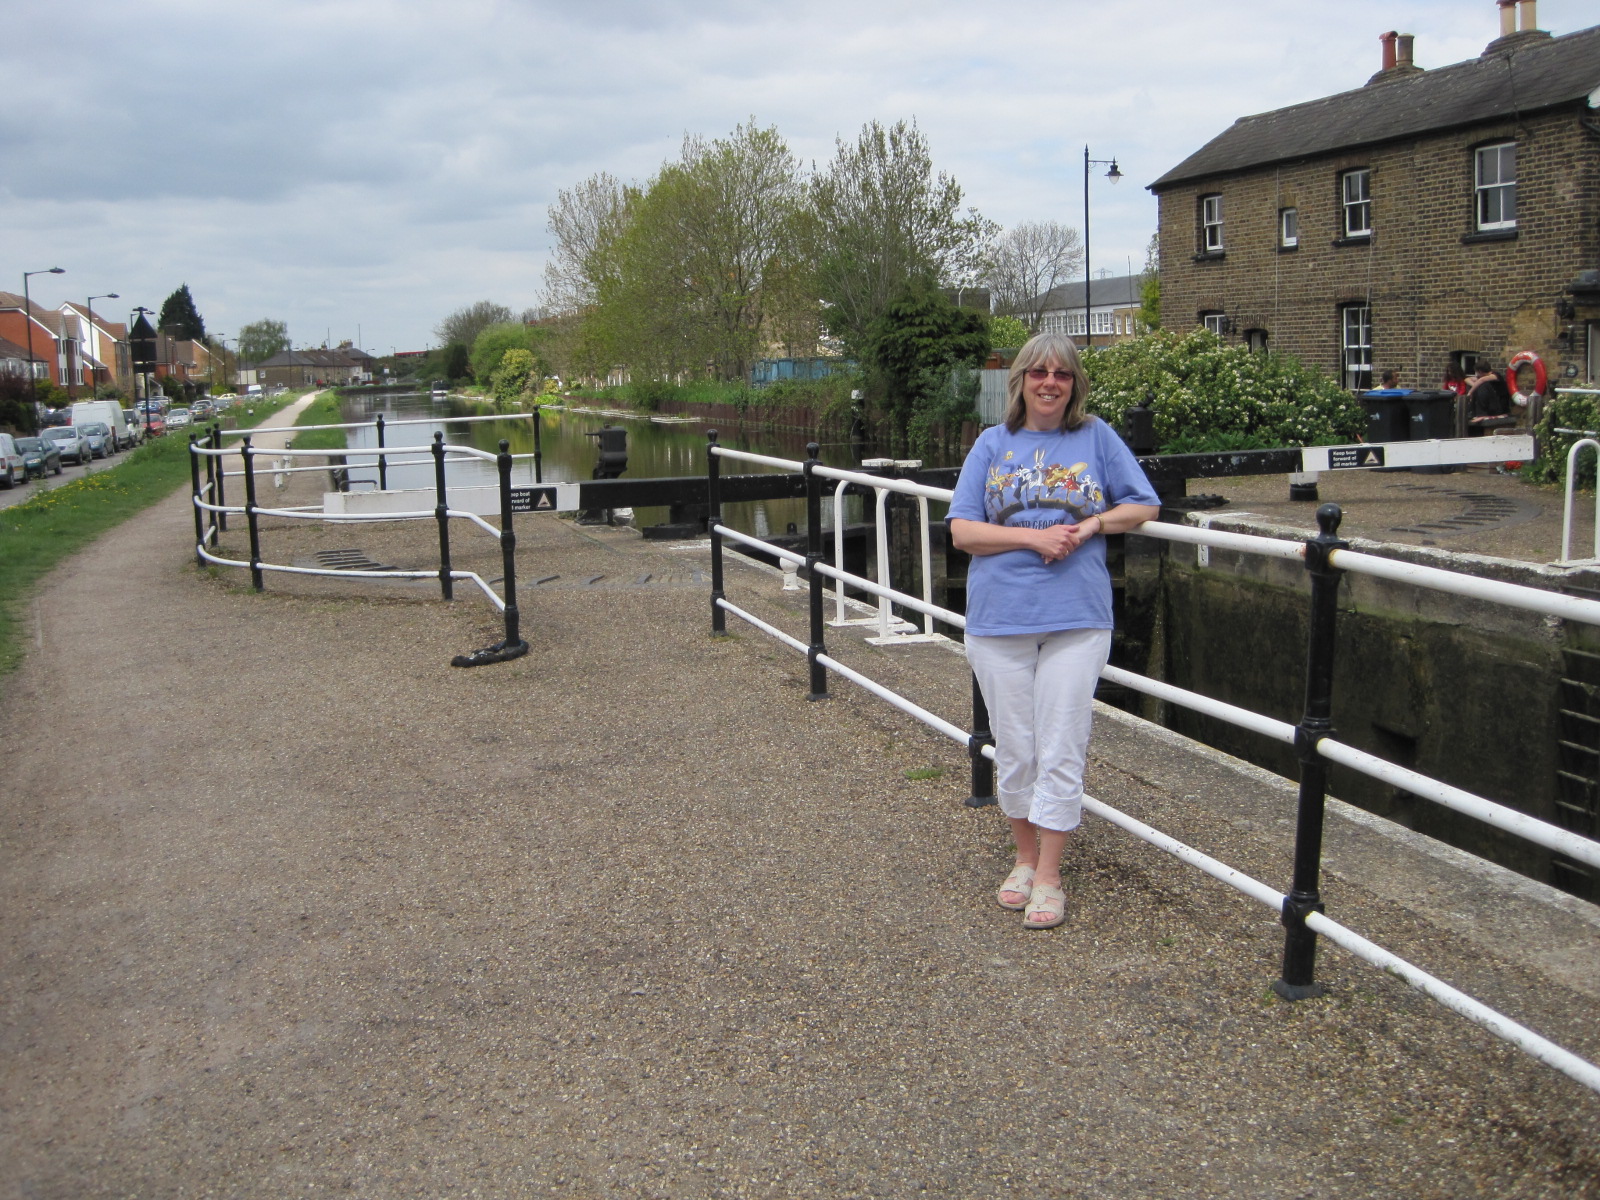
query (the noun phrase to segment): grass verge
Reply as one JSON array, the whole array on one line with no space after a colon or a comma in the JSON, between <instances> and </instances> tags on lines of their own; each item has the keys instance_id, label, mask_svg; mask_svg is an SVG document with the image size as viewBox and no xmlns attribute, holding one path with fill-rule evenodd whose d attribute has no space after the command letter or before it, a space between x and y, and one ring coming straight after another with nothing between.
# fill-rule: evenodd
<instances>
[{"instance_id":1,"label":"grass verge","mask_svg":"<svg viewBox=\"0 0 1600 1200\"><path fill-rule=\"evenodd\" d=\"M40 579L63 559L83 548L109 530L190 482L188 438L173 433L126 453L116 465L97 470L52 490L38 490L28 500L0 510L0 674L10 673L21 659L26 609ZM299 394L292 393L255 403L243 420L255 425L298 398Z\"/></svg>"},{"instance_id":2,"label":"grass verge","mask_svg":"<svg viewBox=\"0 0 1600 1200\"><path fill-rule=\"evenodd\" d=\"M297 426L337 424L343 422L338 394L330 390L322 394L307 407L296 421ZM327 429L296 433L292 446L298 450L342 450L347 448L347 431L338 429Z\"/></svg>"}]
</instances>

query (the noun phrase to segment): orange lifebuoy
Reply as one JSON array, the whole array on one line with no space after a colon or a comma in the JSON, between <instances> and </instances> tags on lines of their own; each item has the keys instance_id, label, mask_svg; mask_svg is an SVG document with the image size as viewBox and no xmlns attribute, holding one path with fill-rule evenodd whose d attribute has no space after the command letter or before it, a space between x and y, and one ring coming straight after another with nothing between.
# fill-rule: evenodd
<instances>
[{"instance_id":1,"label":"orange lifebuoy","mask_svg":"<svg viewBox=\"0 0 1600 1200\"><path fill-rule=\"evenodd\" d=\"M1548 379L1546 366L1538 355L1531 351L1521 351L1511 357L1507 371L1507 381L1513 391L1521 391L1516 385L1518 367L1531 364L1535 373L1535 393L1542 395L1546 392Z\"/></svg>"}]
</instances>

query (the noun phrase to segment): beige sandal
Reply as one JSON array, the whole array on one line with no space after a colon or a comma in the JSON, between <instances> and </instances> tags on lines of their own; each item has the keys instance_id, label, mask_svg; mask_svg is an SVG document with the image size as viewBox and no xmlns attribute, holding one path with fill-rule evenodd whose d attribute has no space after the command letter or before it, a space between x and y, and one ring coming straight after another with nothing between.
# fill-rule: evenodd
<instances>
[{"instance_id":1,"label":"beige sandal","mask_svg":"<svg viewBox=\"0 0 1600 1200\"><path fill-rule=\"evenodd\" d=\"M1033 888L1024 915L1023 926L1027 929L1048 929L1061 925L1065 919L1065 895L1063 889L1037 884Z\"/></svg>"},{"instance_id":2,"label":"beige sandal","mask_svg":"<svg viewBox=\"0 0 1600 1200\"><path fill-rule=\"evenodd\" d=\"M1009 874L997 893L997 901L1001 907L1014 911L1025 909L1032 891L1035 872L1035 867L1018 865ZM1025 898L1020 902L1008 902L1003 895L1008 892L1019 894Z\"/></svg>"}]
</instances>

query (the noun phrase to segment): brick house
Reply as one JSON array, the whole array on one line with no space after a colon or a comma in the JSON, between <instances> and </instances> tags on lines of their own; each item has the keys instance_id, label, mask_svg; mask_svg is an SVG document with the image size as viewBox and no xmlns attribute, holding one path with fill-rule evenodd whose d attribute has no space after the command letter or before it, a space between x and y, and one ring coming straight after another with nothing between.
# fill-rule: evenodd
<instances>
[{"instance_id":1,"label":"brick house","mask_svg":"<svg viewBox=\"0 0 1600 1200\"><path fill-rule=\"evenodd\" d=\"M25 307L25 298L21 295L0 291L0 337L24 349L24 362L31 342L32 368L36 378L63 385L66 377L62 369L63 351L60 315L34 302Z\"/></svg>"},{"instance_id":2,"label":"brick house","mask_svg":"<svg viewBox=\"0 0 1600 1200\"><path fill-rule=\"evenodd\" d=\"M282 352L254 366L257 382L295 387L317 384L337 385L371 382L374 362L373 358L363 351L344 346L336 349L311 349Z\"/></svg>"},{"instance_id":3,"label":"brick house","mask_svg":"<svg viewBox=\"0 0 1600 1200\"><path fill-rule=\"evenodd\" d=\"M1499 0L1502 33L1474 60L1425 71L1414 64L1410 36L1383 34L1381 68L1361 89L1242 119L1149 186L1159 199L1163 323L1172 329L1202 323L1230 340L1287 351L1357 388L1367 388L1382 369L1399 368L1403 385L1435 386L1450 364L1483 358L1500 367L1521 350L1541 356L1554 384L1600 379L1600 40L1600 26L1560 37L1536 29L1534 0Z\"/></svg>"}]
</instances>

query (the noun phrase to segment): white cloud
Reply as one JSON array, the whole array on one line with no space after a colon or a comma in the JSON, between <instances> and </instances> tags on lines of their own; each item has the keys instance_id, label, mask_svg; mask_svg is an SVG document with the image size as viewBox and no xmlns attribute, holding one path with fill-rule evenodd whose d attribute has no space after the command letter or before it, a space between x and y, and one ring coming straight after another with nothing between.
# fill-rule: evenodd
<instances>
[{"instance_id":1,"label":"white cloud","mask_svg":"<svg viewBox=\"0 0 1600 1200\"><path fill-rule=\"evenodd\" d=\"M535 303L545 251L544 206L561 190L602 169L627 180L648 178L690 132L718 137L750 117L779 129L802 161L823 163L867 121L916 118L972 205L1004 224L1047 217L1082 224L1084 144L1095 158L1116 158L1127 178L1118 186L1091 181L1094 261L1118 272L1141 263L1157 210L1144 186L1239 117L1361 85L1379 63L1378 35L1390 28L1417 34L1416 61L1432 67L1474 56L1499 29L1493 0L1315 3L1244 0L1223 7L1172 0L1006 0L981 7L944 0L767 4L728 0L594 0L578 5L537 0L246 0L82 1L68 10L42 0L12 0L0 56L0 76L15 84L0 111L0 220L7 233L0 278L60 262L61 299L108 289L152 307L186 281L210 327L225 331L268 314L287 320L297 340L362 336L370 348L424 346L441 315L484 297L518 308ZM1564 34L1594 21L1582 0L1544 0L1540 25Z\"/></svg>"}]
</instances>

